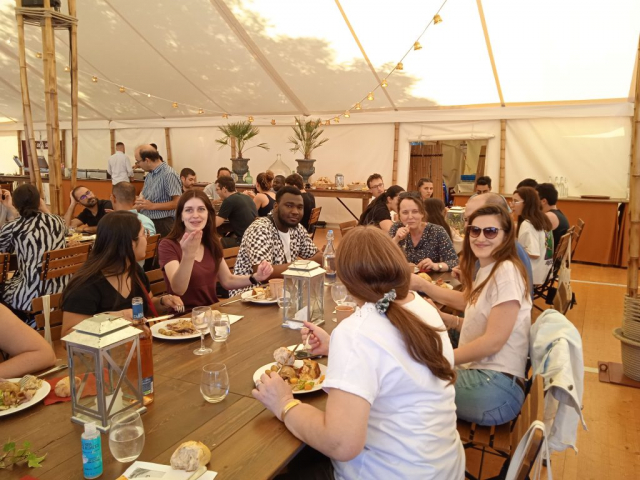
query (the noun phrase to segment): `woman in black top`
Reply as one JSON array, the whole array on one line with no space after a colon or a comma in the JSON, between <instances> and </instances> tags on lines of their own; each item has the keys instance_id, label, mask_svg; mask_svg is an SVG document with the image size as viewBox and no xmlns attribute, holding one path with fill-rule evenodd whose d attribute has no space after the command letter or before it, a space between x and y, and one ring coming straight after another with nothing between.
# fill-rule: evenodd
<instances>
[{"instance_id":1,"label":"woman in black top","mask_svg":"<svg viewBox=\"0 0 640 480\"><path fill-rule=\"evenodd\" d=\"M144 272L137 262L144 259L147 242L144 228L135 214L127 211L111 212L99 222L95 244L86 262L73 277L63 293L63 316L62 337L69 333L72 328L83 320L99 313L107 312L132 320L131 304L134 297L142 297L146 317L155 316L159 310L165 311L183 304L178 296L168 295L154 298L150 290L150 284Z\"/></svg>"},{"instance_id":2,"label":"woman in black top","mask_svg":"<svg viewBox=\"0 0 640 480\"><path fill-rule=\"evenodd\" d=\"M397 185L393 185L387 189L384 193L377 197L365 210L361 216L359 221L359 225L375 225L380 227L383 231L388 232L393 224L391 216L391 211L397 212L398 208L399 193L404 192L404 188Z\"/></svg>"},{"instance_id":3,"label":"woman in black top","mask_svg":"<svg viewBox=\"0 0 640 480\"><path fill-rule=\"evenodd\" d=\"M248 195L252 197L256 206L259 217L267 216L273 209L275 202L275 194L272 190L274 175L271 171L268 170L257 175L255 187L257 193L247 192Z\"/></svg>"}]
</instances>

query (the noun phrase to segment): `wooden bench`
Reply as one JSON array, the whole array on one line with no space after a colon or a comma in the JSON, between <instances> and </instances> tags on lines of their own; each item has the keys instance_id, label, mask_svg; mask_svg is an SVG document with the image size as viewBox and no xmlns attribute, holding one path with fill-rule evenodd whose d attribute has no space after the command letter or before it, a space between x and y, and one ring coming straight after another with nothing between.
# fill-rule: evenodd
<instances>
[{"instance_id":1,"label":"wooden bench","mask_svg":"<svg viewBox=\"0 0 640 480\"><path fill-rule=\"evenodd\" d=\"M474 448L482 451L480 470L477 478L467 471L465 477L471 479L483 478L482 473L482 465L485 453L494 454L504 459L501 475L493 478L502 478L508 468L511 457L525 433L533 421L544 419L544 390L542 377L538 375L533 379L529 390L520 413L515 420L502 425L492 426L482 426L462 420L458 420L457 429L465 449ZM542 439L540 436L536 445L528 451L520 470L524 470L524 475L516 478L525 480L540 449Z\"/></svg>"}]
</instances>

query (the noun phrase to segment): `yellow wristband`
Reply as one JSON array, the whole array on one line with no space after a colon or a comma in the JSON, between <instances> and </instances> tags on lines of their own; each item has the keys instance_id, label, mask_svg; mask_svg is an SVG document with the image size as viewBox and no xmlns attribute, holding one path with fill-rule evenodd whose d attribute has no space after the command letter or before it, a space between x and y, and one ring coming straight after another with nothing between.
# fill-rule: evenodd
<instances>
[{"instance_id":1,"label":"yellow wristband","mask_svg":"<svg viewBox=\"0 0 640 480\"><path fill-rule=\"evenodd\" d=\"M301 404L301 400L294 399L287 403L283 409L281 415L281 419L284 423L285 417L285 416L291 409L300 404Z\"/></svg>"}]
</instances>

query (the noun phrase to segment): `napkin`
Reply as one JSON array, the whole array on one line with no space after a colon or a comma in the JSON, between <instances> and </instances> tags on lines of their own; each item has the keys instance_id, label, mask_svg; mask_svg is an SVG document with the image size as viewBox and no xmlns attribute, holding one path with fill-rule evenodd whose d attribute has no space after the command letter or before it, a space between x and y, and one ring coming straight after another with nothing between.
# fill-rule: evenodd
<instances>
[{"instance_id":1,"label":"napkin","mask_svg":"<svg viewBox=\"0 0 640 480\"><path fill-rule=\"evenodd\" d=\"M135 461L124 473L127 480L143 478L158 480L186 480L194 473L180 470L173 470L170 466L146 462ZM217 476L217 472L207 471L198 480L212 480Z\"/></svg>"},{"instance_id":2,"label":"napkin","mask_svg":"<svg viewBox=\"0 0 640 480\"><path fill-rule=\"evenodd\" d=\"M228 314L230 325L231 325L245 317L241 315L236 315Z\"/></svg>"},{"instance_id":3,"label":"napkin","mask_svg":"<svg viewBox=\"0 0 640 480\"><path fill-rule=\"evenodd\" d=\"M44 405L49 405L60 402L64 402L71 401L71 397L58 397L55 393L55 387L57 383L61 380L67 377L58 377L60 378L45 379L51 386L51 390L44 400ZM94 396L97 394L96 387L96 382L94 374L89 374L83 391L82 398L89 396Z\"/></svg>"}]
</instances>

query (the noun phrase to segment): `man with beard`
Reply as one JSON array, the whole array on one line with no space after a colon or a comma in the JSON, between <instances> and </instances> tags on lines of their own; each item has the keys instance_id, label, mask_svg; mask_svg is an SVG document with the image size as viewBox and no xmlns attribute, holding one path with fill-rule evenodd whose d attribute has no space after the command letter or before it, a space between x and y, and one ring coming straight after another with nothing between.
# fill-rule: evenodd
<instances>
[{"instance_id":1,"label":"man with beard","mask_svg":"<svg viewBox=\"0 0 640 480\"><path fill-rule=\"evenodd\" d=\"M279 278L288 267L290 263L298 258L307 259L322 263L322 253L308 236L307 232L300 223L303 215L304 205L302 194L298 188L288 185L281 188L276 195L276 201L272 213L265 217L259 217L245 231L234 268L234 275L250 275L256 272L259 265L264 259L273 265L273 272L270 278ZM252 287L230 291L230 295L236 295Z\"/></svg>"},{"instance_id":2,"label":"man with beard","mask_svg":"<svg viewBox=\"0 0 640 480\"><path fill-rule=\"evenodd\" d=\"M92 234L96 232L98 223L108 212L106 211L113 209L112 203L108 200L101 200L95 197L89 189L83 186L78 186L71 192L70 197L71 202L69 207L65 213L64 218L67 227L75 228L77 232L89 233ZM78 203L85 208L77 217L72 219L73 212Z\"/></svg>"}]
</instances>

